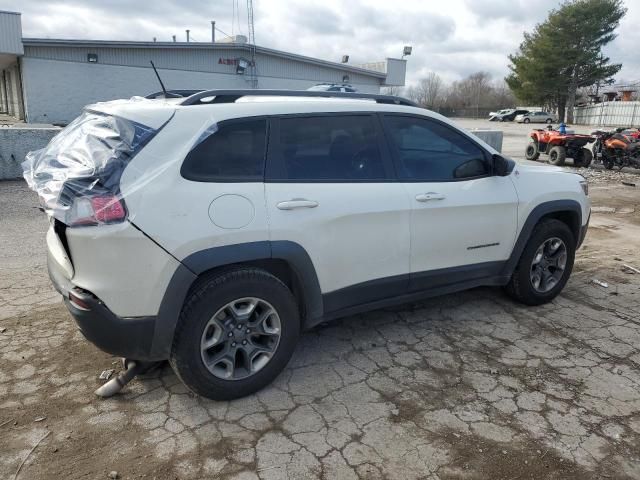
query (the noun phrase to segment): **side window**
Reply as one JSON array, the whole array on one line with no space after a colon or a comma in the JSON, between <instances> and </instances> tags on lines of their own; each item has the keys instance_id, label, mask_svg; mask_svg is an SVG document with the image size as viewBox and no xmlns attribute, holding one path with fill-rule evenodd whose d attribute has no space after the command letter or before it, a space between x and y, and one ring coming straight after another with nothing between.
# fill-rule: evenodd
<instances>
[{"instance_id":1,"label":"side window","mask_svg":"<svg viewBox=\"0 0 640 480\"><path fill-rule=\"evenodd\" d=\"M222 124L218 130L203 140L191 150L185 159L181 168L181 173L184 178L191 180L207 182L256 182L263 181L264 175L266 136L266 120L233 121L232 123Z\"/></svg>"},{"instance_id":2,"label":"side window","mask_svg":"<svg viewBox=\"0 0 640 480\"><path fill-rule=\"evenodd\" d=\"M449 127L428 119L402 116L385 116L385 125L389 133L390 139L398 160L398 175L401 179L413 181L448 181L479 177L489 174L491 170L483 150L473 142L460 133Z\"/></svg>"},{"instance_id":3,"label":"side window","mask_svg":"<svg viewBox=\"0 0 640 480\"><path fill-rule=\"evenodd\" d=\"M382 180L387 178L379 147L373 118L369 115L340 115L336 116L325 116L281 118L277 154L280 167L279 179L311 182L316 181L369 181Z\"/></svg>"}]
</instances>

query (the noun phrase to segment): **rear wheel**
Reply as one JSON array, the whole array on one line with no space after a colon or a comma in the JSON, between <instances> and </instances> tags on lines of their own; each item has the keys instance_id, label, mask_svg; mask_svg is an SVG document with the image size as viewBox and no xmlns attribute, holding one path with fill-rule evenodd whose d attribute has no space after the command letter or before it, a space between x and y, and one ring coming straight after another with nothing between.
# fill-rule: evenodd
<instances>
[{"instance_id":1,"label":"rear wheel","mask_svg":"<svg viewBox=\"0 0 640 480\"><path fill-rule=\"evenodd\" d=\"M605 169L609 170L613 169L614 165L614 162L610 159L603 159L603 164L605 168Z\"/></svg>"},{"instance_id":2,"label":"rear wheel","mask_svg":"<svg viewBox=\"0 0 640 480\"><path fill-rule=\"evenodd\" d=\"M553 120L551 118L547 118L546 121L547 124L552 124Z\"/></svg>"},{"instance_id":3,"label":"rear wheel","mask_svg":"<svg viewBox=\"0 0 640 480\"><path fill-rule=\"evenodd\" d=\"M259 390L274 380L287 364L293 352L299 335L300 321L296 302L290 290L277 278L262 269L243 268L235 270L223 272L203 280L190 294L184 305L176 331L169 363L179 378L195 393L216 400L228 400L246 396Z\"/></svg>"},{"instance_id":4,"label":"rear wheel","mask_svg":"<svg viewBox=\"0 0 640 480\"><path fill-rule=\"evenodd\" d=\"M575 254L575 239L571 231L565 223L555 219L547 219L538 224L535 228L525 248L508 284L505 289L510 296L520 302L529 305L538 305L549 302L559 294L567 282L572 270Z\"/></svg>"},{"instance_id":5,"label":"rear wheel","mask_svg":"<svg viewBox=\"0 0 640 480\"><path fill-rule=\"evenodd\" d=\"M593 157L592 151L587 148L580 148L574 157L574 163L576 167L582 167L587 168L591 164Z\"/></svg>"},{"instance_id":6,"label":"rear wheel","mask_svg":"<svg viewBox=\"0 0 640 480\"><path fill-rule=\"evenodd\" d=\"M553 165L560 166L564 164L566 157L566 149L561 146L553 146L549 152L549 162Z\"/></svg>"},{"instance_id":7,"label":"rear wheel","mask_svg":"<svg viewBox=\"0 0 640 480\"><path fill-rule=\"evenodd\" d=\"M540 154L537 142L530 142L527 146L525 150L525 158L528 160L536 160L539 158Z\"/></svg>"}]
</instances>

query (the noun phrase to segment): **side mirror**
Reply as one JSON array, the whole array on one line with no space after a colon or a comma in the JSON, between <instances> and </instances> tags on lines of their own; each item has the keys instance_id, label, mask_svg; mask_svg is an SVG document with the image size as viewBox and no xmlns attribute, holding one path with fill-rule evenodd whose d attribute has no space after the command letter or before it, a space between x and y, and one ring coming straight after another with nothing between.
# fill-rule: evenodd
<instances>
[{"instance_id":1,"label":"side mirror","mask_svg":"<svg viewBox=\"0 0 640 480\"><path fill-rule=\"evenodd\" d=\"M492 159L493 174L497 176L506 176L510 174L513 168L513 161L507 159L499 154L493 154Z\"/></svg>"}]
</instances>

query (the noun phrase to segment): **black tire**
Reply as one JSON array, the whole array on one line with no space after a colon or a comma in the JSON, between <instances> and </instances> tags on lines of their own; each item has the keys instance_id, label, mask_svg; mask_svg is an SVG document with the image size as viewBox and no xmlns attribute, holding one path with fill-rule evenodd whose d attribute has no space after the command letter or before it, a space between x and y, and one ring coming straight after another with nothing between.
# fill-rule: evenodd
<instances>
[{"instance_id":1,"label":"black tire","mask_svg":"<svg viewBox=\"0 0 640 480\"><path fill-rule=\"evenodd\" d=\"M530 119L528 118L526 118L522 121L526 124L530 123Z\"/></svg>"},{"instance_id":2,"label":"black tire","mask_svg":"<svg viewBox=\"0 0 640 480\"><path fill-rule=\"evenodd\" d=\"M563 289L570 276L574 262L576 241L569 227L564 223L555 219L547 219L541 221L534 229L525 247L509 282L504 289L509 296L521 303L532 306L547 303L557 296ZM558 282L550 291L543 293L536 290L533 285L530 274L534 256L539 247L547 240L554 237L560 238L566 246L567 257L565 267L561 278Z\"/></svg>"},{"instance_id":3,"label":"black tire","mask_svg":"<svg viewBox=\"0 0 640 480\"><path fill-rule=\"evenodd\" d=\"M549 151L549 163L553 165L560 166L564 165L566 157L566 149L561 146L553 146Z\"/></svg>"},{"instance_id":4,"label":"black tire","mask_svg":"<svg viewBox=\"0 0 640 480\"><path fill-rule=\"evenodd\" d=\"M593 155L591 151L587 148L581 148L578 152L574 158L574 163L576 167L581 167L588 168L591 163L593 159Z\"/></svg>"},{"instance_id":5,"label":"black tire","mask_svg":"<svg viewBox=\"0 0 640 480\"><path fill-rule=\"evenodd\" d=\"M277 278L264 270L253 268L241 268L224 272L201 279L191 291L183 307L175 333L169 362L176 374L185 385L197 394L215 400L231 400L251 394L261 389L273 381L285 367L293 354L300 333L300 316L295 298L286 285ZM207 324L216 312L229 303L247 297L253 297L261 299L273 306L280 320L280 339L270 359L261 369L245 378L229 380L217 377L205 366L201 352L201 341Z\"/></svg>"},{"instance_id":6,"label":"black tire","mask_svg":"<svg viewBox=\"0 0 640 480\"><path fill-rule=\"evenodd\" d=\"M525 158L528 160L536 161L539 158L540 154L537 142L530 142L527 146L525 150Z\"/></svg>"},{"instance_id":7,"label":"black tire","mask_svg":"<svg viewBox=\"0 0 640 480\"><path fill-rule=\"evenodd\" d=\"M550 118L547 118L546 121L547 124L552 124L553 122L554 121Z\"/></svg>"},{"instance_id":8,"label":"black tire","mask_svg":"<svg viewBox=\"0 0 640 480\"><path fill-rule=\"evenodd\" d=\"M608 170L609 170L613 169L614 165L614 163L613 161L608 159L604 159L603 162L604 168Z\"/></svg>"}]
</instances>

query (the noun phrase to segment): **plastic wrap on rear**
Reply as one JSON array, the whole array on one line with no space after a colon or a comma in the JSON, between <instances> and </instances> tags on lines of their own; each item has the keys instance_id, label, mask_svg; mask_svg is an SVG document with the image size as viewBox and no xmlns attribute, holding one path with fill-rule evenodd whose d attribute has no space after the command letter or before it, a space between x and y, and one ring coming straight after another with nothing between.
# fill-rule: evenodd
<instances>
[{"instance_id":1,"label":"plastic wrap on rear","mask_svg":"<svg viewBox=\"0 0 640 480\"><path fill-rule=\"evenodd\" d=\"M90 193L100 195L110 194L115 196L119 195L119 181L123 170L135 153L156 134L156 130L128 120L87 110L83 113L52 139L45 148L28 153L22 165L25 178L30 188L37 192L43 206L48 213L62 222L67 223L67 213L73 204L73 198Z\"/></svg>"},{"instance_id":2,"label":"plastic wrap on rear","mask_svg":"<svg viewBox=\"0 0 640 480\"><path fill-rule=\"evenodd\" d=\"M158 158L151 169L142 176L136 185L129 185L126 193L121 191L120 180L124 170L131 160L158 132L173 116L173 112L157 129L118 115L124 106L129 113L140 113L145 108L158 106L157 101L135 98L125 101L105 102L85 107L83 113L52 139L45 148L28 153L22 165L25 178L30 188L38 193L42 206L49 215L70 226L123 222L127 215L125 201L126 195L144 186L170 165L183 158ZM184 142L192 148L217 130L216 122L212 120L193 132L193 137Z\"/></svg>"}]
</instances>

